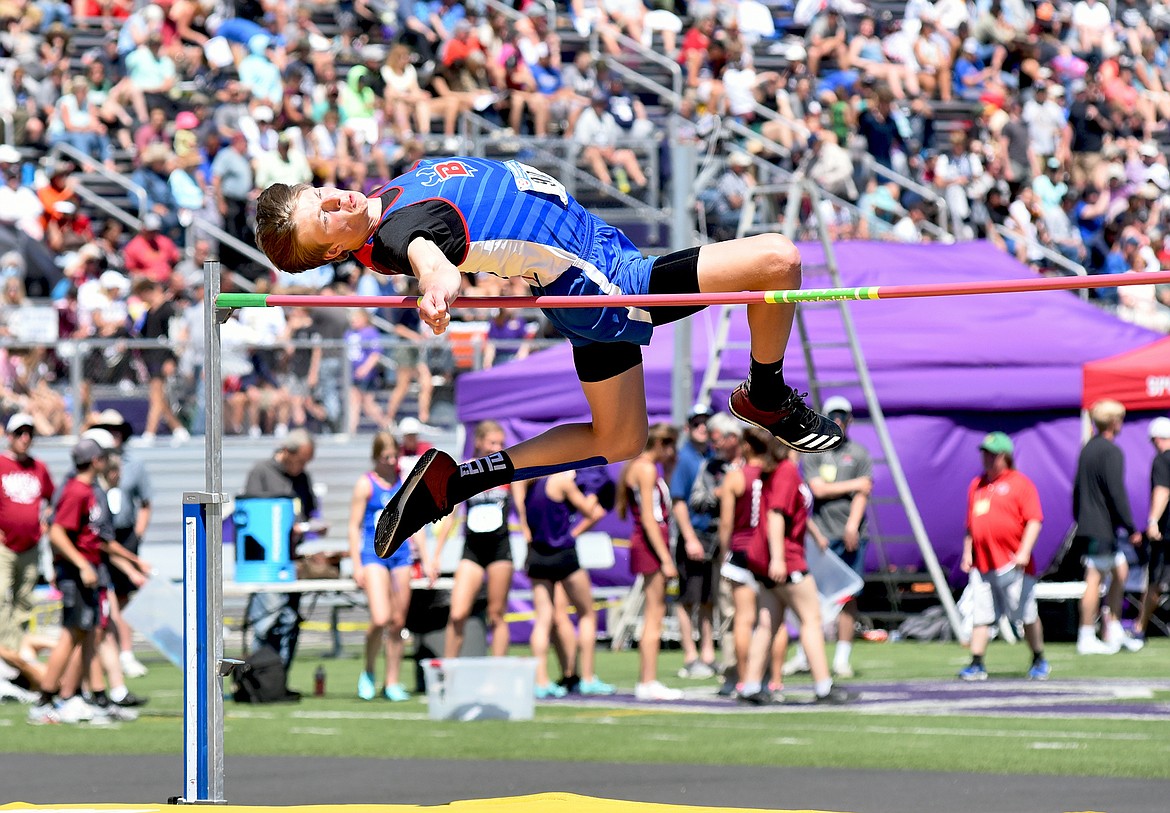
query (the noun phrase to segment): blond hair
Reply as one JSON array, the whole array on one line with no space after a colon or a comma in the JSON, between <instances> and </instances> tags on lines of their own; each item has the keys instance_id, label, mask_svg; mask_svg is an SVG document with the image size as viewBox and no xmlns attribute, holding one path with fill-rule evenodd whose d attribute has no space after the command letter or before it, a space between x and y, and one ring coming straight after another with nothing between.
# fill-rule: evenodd
<instances>
[{"instance_id":1,"label":"blond hair","mask_svg":"<svg viewBox=\"0 0 1170 813\"><path fill-rule=\"evenodd\" d=\"M1115 422L1123 421L1126 414L1125 408L1120 402L1110 399L1104 399L1094 403L1090 408L1089 415L1098 432L1104 432L1111 428Z\"/></svg>"},{"instance_id":2,"label":"blond hair","mask_svg":"<svg viewBox=\"0 0 1170 813\"><path fill-rule=\"evenodd\" d=\"M293 215L301 193L312 188L307 184L289 185L277 182L264 190L257 201L255 238L257 245L278 269L291 273L303 272L325 265L328 261L326 254L331 246L325 244L314 246L305 245L299 240Z\"/></svg>"}]
</instances>

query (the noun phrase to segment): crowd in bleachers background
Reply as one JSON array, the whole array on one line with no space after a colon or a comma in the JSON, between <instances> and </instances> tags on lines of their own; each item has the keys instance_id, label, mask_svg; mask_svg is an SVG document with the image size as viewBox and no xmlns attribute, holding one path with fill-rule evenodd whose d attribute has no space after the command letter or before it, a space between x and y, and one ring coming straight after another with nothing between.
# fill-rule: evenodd
<instances>
[{"instance_id":1,"label":"crowd in bleachers background","mask_svg":"<svg viewBox=\"0 0 1170 813\"><path fill-rule=\"evenodd\" d=\"M1043 273L1068 273L1056 254L1096 274L1170 266L1165 239L1170 179L1164 148L1170 141L1170 6L1160 0L1054 2L1023 0L800 0L795 6L755 0L575 0L551 4L512 0L513 15L478 0L353 0L339 4L269 0L183 0L141 6L128 0L0 0L0 128L1 330L9 337L0 366L0 411L32 411L44 434L68 433L71 397L90 401L89 384L134 390L149 377L134 345L146 307L131 287L141 277L160 283L176 301L169 332L179 349L168 393L193 386L201 366L196 285L205 258L217 254L241 285L366 293L406 292L406 280L384 281L346 261L296 278L270 273L246 253L216 239L215 226L251 245L251 206L259 191L273 182L333 184L370 191L423 156L468 151L459 117L475 113L524 160L526 145L555 138L576 145L577 165L606 186L657 208L668 202L638 141L662 137L673 106L675 134L730 156L725 171L696 201L711 237L735 236L744 203L767 165L804 172L837 200L816 210L834 237L908 241L986 238ZM386 311L352 327L343 312L289 315L277 310L237 317L225 330L229 432L282 432L295 424L343 431L344 394L321 383L344 363L348 341L356 359L371 341L423 342L409 316ZM86 388L71 392L66 354L51 347L12 346L14 316L28 296L53 301L62 336L111 339L81 354ZM683 74L683 97L677 106L629 85L605 60L641 65L630 39L678 62ZM77 194L75 178L102 166L132 181L131 208L145 214L142 230L130 230ZM1170 328L1170 286L1102 289L1097 300L1126 319L1164 331ZM447 376L461 368L458 349L430 339L415 354L387 352L384 379L358 388L393 391L413 370ZM537 314L462 313L508 341L482 354L496 362L522 349L518 342L548 333ZM468 294L527 293L488 276L466 280ZM366 417L391 421L402 407L404 391ZM729 138L720 121L738 121L764 138ZM283 350L296 338L336 341L336 348ZM428 418L429 397L417 383L419 418Z\"/></svg>"}]
</instances>

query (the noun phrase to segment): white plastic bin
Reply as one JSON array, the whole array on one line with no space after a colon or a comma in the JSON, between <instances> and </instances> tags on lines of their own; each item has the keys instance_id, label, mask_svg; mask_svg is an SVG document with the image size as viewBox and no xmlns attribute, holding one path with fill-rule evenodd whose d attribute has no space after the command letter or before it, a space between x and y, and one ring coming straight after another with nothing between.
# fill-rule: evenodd
<instances>
[{"instance_id":1,"label":"white plastic bin","mask_svg":"<svg viewBox=\"0 0 1170 813\"><path fill-rule=\"evenodd\" d=\"M138 590L123 611L124 618L133 629L145 637L170 661L179 668L183 668L184 660L183 622L184 598L182 587L156 574Z\"/></svg>"},{"instance_id":2,"label":"white plastic bin","mask_svg":"<svg viewBox=\"0 0 1170 813\"><path fill-rule=\"evenodd\" d=\"M532 658L466 658L430 659L423 662L430 719L468 721L489 719L528 720L533 718L535 706L535 680L536 660Z\"/></svg>"},{"instance_id":3,"label":"white plastic bin","mask_svg":"<svg viewBox=\"0 0 1170 813\"><path fill-rule=\"evenodd\" d=\"M863 587L863 579L839 557L830 550L822 550L811 539L806 542L806 558L810 573L815 578L818 591L825 604L841 604Z\"/></svg>"}]
</instances>

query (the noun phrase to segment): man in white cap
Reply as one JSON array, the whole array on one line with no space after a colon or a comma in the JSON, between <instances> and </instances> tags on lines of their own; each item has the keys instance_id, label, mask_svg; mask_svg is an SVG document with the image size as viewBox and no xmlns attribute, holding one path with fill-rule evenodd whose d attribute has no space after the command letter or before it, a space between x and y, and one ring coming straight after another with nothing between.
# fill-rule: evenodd
<instances>
[{"instance_id":1,"label":"man in white cap","mask_svg":"<svg viewBox=\"0 0 1170 813\"><path fill-rule=\"evenodd\" d=\"M399 448L399 469L402 474L409 473L419 458L427 451L431 449L433 445L420 439L422 424L418 419L411 417L405 417L398 424Z\"/></svg>"},{"instance_id":2,"label":"man in white cap","mask_svg":"<svg viewBox=\"0 0 1170 813\"><path fill-rule=\"evenodd\" d=\"M111 436L114 451L120 456L116 485L112 484L107 493L107 500L112 517L114 538L132 553L138 554L151 520L153 492L151 482L144 463L136 453L126 445L134 433L132 427L119 411L111 408L98 413L91 419L91 429L104 431ZM120 651L119 657L123 673L130 678L143 677L148 671L137 659L132 651L132 628L119 615L115 625ZM120 607L125 607L137 589L132 579L121 569L111 568L111 584Z\"/></svg>"},{"instance_id":3,"label":"man in white cap","mask_svg":"<svg viewBox=\"0 0 1170 813\"><path fill-rule=\"evenodd\" d=\"M54 486L47 467L28 453L35 435L34 419L26 413L17 413L10 417L6 426L8 447L0 457L0 660L8 661L17 654L22 636L33 607L33 590L37 581L38 543L41 537L48 504L52 497ZM7 697L22 697L23 693L8 680L16 675L9 672L8 665L0 662L0 699Z\"/></svg>"},{"instance_id":4,"label":"man in white cap","mask_svg":"<svg viewBox=\"0 0 1170 813\"><path fill-rule=\"evenodd\" d=\"M824 402L824 413L840 427L846 438L845 442L829 452L803 458L803 473L815 500L811 520L828 540L830 550L837 555L863 579L867 544L866 517L869 499L873 486L873 462L868 450L848 435L853 416L853 406L847 398L835 394ZM838 620L838 634L832 669L835 676L848 678L854 675L850 660L858 615L856 594L842 607ZM807 663L801 652L789 662L796 667L786 666L785 671L800 670L802 660Z\"/></svg>"},{"instance_id":5,"label":"man in white cap","mask_svg":"<svg viewBox=\"0 0 1170 813\"><path fill-rule=\"evenodd\" d=\"M1143 538L1144 550L1139 550L1140 558L1147 560L1148 576L1139 618L1133 627L1133 639L1144 644L1149 622L1170 582L1170 562L1167 557L1167 542L1170 538L1170 417L1157 417L1149 423L1148 433L1156 453L1152 464L1150 477L1151 493L1147 525Z\"/></svg>"}]
</instances>

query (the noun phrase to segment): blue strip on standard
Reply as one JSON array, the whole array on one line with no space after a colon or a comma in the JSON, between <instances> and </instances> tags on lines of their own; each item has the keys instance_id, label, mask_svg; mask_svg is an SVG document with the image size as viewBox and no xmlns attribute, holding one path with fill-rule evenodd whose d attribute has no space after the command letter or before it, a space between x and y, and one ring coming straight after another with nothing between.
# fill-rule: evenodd
<instances>
[{"instance_id":1,"label":"blue strip on standard","mask_svg":"<svg viewBox=\"0 0 1170 813\"><path fill-rule=\"evenodd\" d=\"M204 801L210 798L211 769L208 738L209 734L206 727L209 711L207 705L209 682L212 678L208 673L208 660L201 655L208 651L209 642L207 624L207 559L204 505L189 503L183 505L184 535L184 545L187 538L186 528L193 523L195 528L195 573L184 570L184 619L188 618L189 609L186 589L188 580L194 579L196 596L195 609L197 614L195 650L200 656L196 658L196 677L194 686L188 685L190 681L184 680L184 703L186 708L190 700L190 693L194 692L197 711L196 720L200 723L196 730L195 777L187 776L185 784L194 778L196 798L187 801ZM184 655L189 658L189 627L184 624ZM184 738L185 750L190 747L190 739L188 731ZM185 754L185 766L190 765L190 754Z\"/></svg>"}]
</instances>

